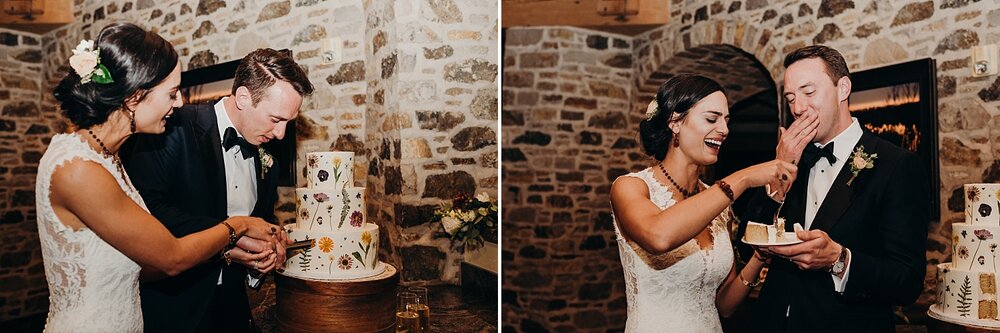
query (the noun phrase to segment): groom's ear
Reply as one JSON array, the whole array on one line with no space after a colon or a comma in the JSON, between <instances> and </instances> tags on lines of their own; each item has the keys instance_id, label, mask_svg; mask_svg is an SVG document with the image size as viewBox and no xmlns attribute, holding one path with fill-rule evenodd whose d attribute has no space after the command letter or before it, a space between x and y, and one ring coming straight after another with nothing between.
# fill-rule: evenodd
<instances>
[{"instance_id":1,"label":"groom's ear","mask_svg":"<svg viewBox=\"0 0 1000 333\"><path fill-rule=\"evenodd\" d=\"M848 99L852 89L852 82L848 76L842 76L838 82L837 88L838 96L838 101L844 102Z\"/></svg>"},{"instance_id":2,"label":"groom's ear","mask_svg":"<svg viewBox=\"0 0 1000 333\"><path fill-rule=\"evenodd\" d=\"M237 88L235 93L233 97L235 98L235 103L238 109L243 110L253 106L253 102L252 97L249 90L245 86L241 86Z\"/></svg>"}]
</instances>

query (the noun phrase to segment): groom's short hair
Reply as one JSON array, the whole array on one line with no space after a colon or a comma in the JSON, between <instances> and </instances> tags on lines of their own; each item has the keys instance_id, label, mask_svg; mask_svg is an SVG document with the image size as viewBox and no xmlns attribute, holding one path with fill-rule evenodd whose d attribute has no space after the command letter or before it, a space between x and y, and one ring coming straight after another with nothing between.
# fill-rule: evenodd
<instances>
[{"instance_id":1,"label":"groom's short hair","mask_svg":"<svg viewBox=\"0 0 1000 333\"><path fill-rule=\"evenodd\" d=\"M314 88L304 70L291 58L290 51L286 50L280 51L268 48L260 48L243 57L236 70L232 92L235 96L238 87L244 86L249 90L253 104L256 105L265 95L266 89L273 85L278 79L289 83L297 93L304 97L311 94Z\"/></svg>"},{"instance_id":2,"label":"groom's short hair","mask_svg":"<svg viewBox=\"0 0 1000 333\"><path fill-rule=\"evenodd\" d=\"M845 60L841 54L835 49L822 45L813 45L800 48L786 55L784 62L784 67L787 68L794 63L804 59L817 58L824 62L828 76L830 77L835 85L841 78L846 76L850 79L850 73Z\"/></svg>"}]
</instances>

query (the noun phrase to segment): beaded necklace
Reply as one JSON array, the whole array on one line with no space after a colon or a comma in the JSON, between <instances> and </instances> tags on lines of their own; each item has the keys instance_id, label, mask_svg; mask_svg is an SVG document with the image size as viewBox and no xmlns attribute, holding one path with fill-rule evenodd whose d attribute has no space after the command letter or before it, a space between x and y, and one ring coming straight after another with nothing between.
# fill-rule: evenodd
<instances>
[{"instance_id":1,"label":"beaded necklace","mask_svg":"<svg viewBox=\"0 0 1000 333\"><path fill-rule=\"evenodd\" d=\"M696 186L695 191L689 191L679 186L677 182L669 175L665 169L662 162L658 164L660 169L675 188L680 191L684 199L686 199L696 194L700 193L700 186Z\"/></svg>"},{"instance_id":2,"label":"beaded necklace","mask_svg":"<svg viewBox=\"0 0 1000 333\"><path fill-rule=\"evenodd\" d=\"M122 164L118 155L116 154L111 154L102 141L96 135L91 129L88 129L88 132L94 139L99 145L102 151L101 153L107 158L111 158L122 178L128 184L128 180L125 176L125 172Z\"/></svg>"}]
</instances>

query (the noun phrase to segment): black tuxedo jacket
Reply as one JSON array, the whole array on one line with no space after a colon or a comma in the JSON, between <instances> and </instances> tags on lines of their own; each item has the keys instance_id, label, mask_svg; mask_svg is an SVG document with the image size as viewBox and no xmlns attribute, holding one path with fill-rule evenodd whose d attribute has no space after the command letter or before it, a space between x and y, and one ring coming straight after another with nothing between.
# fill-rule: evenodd
<instances>
[{"instance_id":1,"label":"black tuxedo jacket","mask_svg":"<svg viewBox=\"0 0 1000 333\"><path fill-rule=\"evenodd\" d=\"M150 212L178 238L213 227L227 218L226 172L222 158L221 141L213 104L185 106L175 111L162 135L136 135L128 141L122 149L123 163ZM243 331L249 328L250 312L246 291L246 269L237 263L227 266L218 257L173 277L141 284L141 300L146 332L191 332L207 327L225 327L233 331ZM257 201L251 215L274 223L273 209L276 198L276 176L270 171L261 178L260 158L254 159L257 169ZM213 298L221 298L224 309L211 309L225 315L208 315ZM218 290L223 295L216 295L219 270L224 268L223 285ZM270 170L276 170L279 166L273 165Z\"/></svg>"},{"instance_id":2,"label":"black tuxedo jacket","mask_svg":"<svg viewBox=\"0 0 1000 333\"><path fill-rule=\"evenodd\" d=\"M760 332L894 332L892 305L904 305L914 302L921 293L926 269L925 245L929 220L929 187L921 164L915 155L879 138L866 130L856 146L863 146L866 153L877 153L873 168L861 170L850 186L846 184L852 175L850 159L838 175L817 213L810 228L823 230L835 241L851 250L850 271L843 295L835 291L831 274L825 270L803 271L786 259L774 257L755 307L752 331ZM798 175L787 196L782 215L786 217L788 231L792 231L792 223L804 223L807 187L810 170L799 165ZM759 194L752 199L742 220L770 223L778 205L764 194Z\"/></svg>"}]
</instances>

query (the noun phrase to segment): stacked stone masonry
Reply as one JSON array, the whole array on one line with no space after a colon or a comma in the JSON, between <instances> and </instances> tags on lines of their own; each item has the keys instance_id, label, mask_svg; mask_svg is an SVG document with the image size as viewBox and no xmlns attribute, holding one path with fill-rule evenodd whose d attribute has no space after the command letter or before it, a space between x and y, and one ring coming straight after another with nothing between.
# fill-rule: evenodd
<instances>
[{"instance_id":1,"label":"stacked stone masonry","mask_svg":"<svg viewBox=\"0 0 1000 333\"><path fill-rule=\"evenodd\" d=\"M605 332L623 329L625 316L624 284L611 224L608 188L617 175L642 169L647 165L637 142L636 128L651 94L648 81L662 75L664 67L676 66L674 58L702 47L726 44L754 56L780 88L783 54L799 47L819 43L841 50L853 72L931 56L937 61L938 110L942 215L932 220L928 244L928 266L924 291L915 307L933 303L934 265L950 257L950 223L963 221L961 184L1000 181L1000 77L974 78L970 67L971 47L1000 43L1000 10L993 1L939 1L905 2L878 0L748 0L744 1L671 1L671 23L633 37L567 27L508 28L504 54L502 172L504 201L503 286L503 329L518 332L549 331ZM593 89L592 81L601 81L615 88Z\"/></svg>"},{"instance_id":2,"label":"stacked stone masonry","mask_svg":"<svg viewBox=\"0 0 1000 333\"><path fill-rule=\"evenodd\" d=\"M67 58L80 39L93 39L103 26L126 20L157 32L173 44L181 56L182 71L239 59L258 47L289 48L317 88L313 96L304 100L296 125L299 174L297 187L305 186L304 152L340 150L355 151L355 185L367 187L369 220L378 223L384 232L380 247L383 260L403 268L405 283L458 283L458 251L445 236L436 233L441 226L426 223L429 212L450 192L425 195L425 188L437 189L456 178L468 192L486 192L496 198L497 128L497 1L471 2L448 0L369 1L285 0L251 1L230 0L114 1L74 0L74 22L41 36L0 29L0 109L0 161L0 222L3 240L0 270L0 321L46 311L47 295L34 215L34 182L37 163L50 137L68 128L50 92L68 69ZM294 187L282 187L276 212L281 222L295 222ZM336 62L324 62L322 52L324 39L340 38L343 58Z\"/></svg>"}]
</instances>

